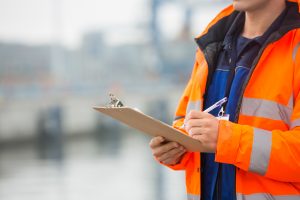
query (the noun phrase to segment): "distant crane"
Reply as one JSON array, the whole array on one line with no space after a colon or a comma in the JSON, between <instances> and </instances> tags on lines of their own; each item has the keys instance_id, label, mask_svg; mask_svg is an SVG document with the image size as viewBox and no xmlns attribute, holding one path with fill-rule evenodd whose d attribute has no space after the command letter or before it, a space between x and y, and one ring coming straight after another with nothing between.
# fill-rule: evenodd
<instances>
[{"instance_id":1,"label":"distant crane","mask_svg":"<svg viewBox=\"0 0 300 200\"><path fill-rule=\"evenodd\" d=\"M191 20L193 11L192 8L197 4L197 0L150 0L151 5L150 7L151 11L150 28L149 26L151 41L151 45L153 50L153 54L155 57L155 63L153 64L156 71L159 72L163 69L166 65L162 56L161 49L161 44L162 46L160 32L158 24L158 20L159 8L166 3L172 2L176 3L180 3L182 6L184 14L184 23L182 26L182 34L184 37L188 36L191 31Z\"/></svg>"},{"instance_id":2,"label":"distant crane","mask_svg":"<svg viewBox=\"0 0 300 200\"><path fill-rule=\"evenodd\" d=\"M184 21L183 28L188 31L190 31L190 27L191 27L190 23L191 23L192 12L193 12L192 8L197 5L199 4L194 0L151 0L151 19L150 26L152 41L155 45L159 45L160 37L159 38L158 19L158 11L161 6L165 3L171 2L178 3L182 4L182 7L184 11Z\"/></svg>"}]
</instances>

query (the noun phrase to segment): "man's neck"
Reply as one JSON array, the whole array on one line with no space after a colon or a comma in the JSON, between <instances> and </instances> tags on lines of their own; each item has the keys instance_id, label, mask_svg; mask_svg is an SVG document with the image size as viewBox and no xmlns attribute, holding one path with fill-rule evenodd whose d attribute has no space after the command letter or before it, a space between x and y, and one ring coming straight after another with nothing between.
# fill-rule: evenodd
<instances>
[{"instance_id":1,"label":"man's neck","mask_svg":"<svg viewBox=\"0 0 300 200\"><path fill-rule=\"evenodd\" d=\"M285 2L281 2L283 3L274 4L276 3L272 4L272 3L260 9L257 9L253 11L245 11L245 23L244 28L242 32L242 36L248 38L254 38L263 35L265 32L279 15L280 15L285 8Z\"/></svg>"}]
</instances>

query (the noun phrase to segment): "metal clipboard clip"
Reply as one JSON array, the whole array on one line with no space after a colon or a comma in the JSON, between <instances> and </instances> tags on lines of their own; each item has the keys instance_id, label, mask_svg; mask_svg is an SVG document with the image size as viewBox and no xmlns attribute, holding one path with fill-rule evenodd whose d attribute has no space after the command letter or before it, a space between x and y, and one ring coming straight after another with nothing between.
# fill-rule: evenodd
<instances>
[{"instance_id":1,"label":"metal clipboard clip","mask_svg":"<svg viewBox=\"0 0 300 200\"><path fill-rule=\"evenodd\" d=\"M124 104L117 98L116 97L114 94L110 93L109 92L110 102L105 106L107 107L111 107L109 108L114 107L124 107Z\"/></svg>"}]
</instances>

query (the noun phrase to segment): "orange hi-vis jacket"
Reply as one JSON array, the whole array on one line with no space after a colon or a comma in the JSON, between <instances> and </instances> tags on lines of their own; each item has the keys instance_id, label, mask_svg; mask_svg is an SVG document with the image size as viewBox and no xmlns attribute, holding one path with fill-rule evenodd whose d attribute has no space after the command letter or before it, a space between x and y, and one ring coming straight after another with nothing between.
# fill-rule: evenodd
<instances>
[{"instance_id":1,"label":"orange hi-vis jacket","mask_svg":"<svg viewBox=\"0 0 300 200\"><path fill-rule=\"evenodd\" d=\"M237 116L235 122L220 120L219 125L219 133L215 158L216 162L232 164L236 167L236 194L238 200L293 200L300 199L300 0L289 0L287 14L279 30L271 34L253 62L253 66L243 87L242 95L239 99ZM207 87L210 81L221 45L227 31L238 13L230 6L225 9L210 23L208 27L196 40L199 47L197 51L193 72L178 106L173 126L178 129L183 123L186 113L193 109L202 110ZM186 177L187 196L189 200L201 199L200 152L187 152L178 164L169 167L175 170L186 170Z\"/></svg>"}]
</instances>

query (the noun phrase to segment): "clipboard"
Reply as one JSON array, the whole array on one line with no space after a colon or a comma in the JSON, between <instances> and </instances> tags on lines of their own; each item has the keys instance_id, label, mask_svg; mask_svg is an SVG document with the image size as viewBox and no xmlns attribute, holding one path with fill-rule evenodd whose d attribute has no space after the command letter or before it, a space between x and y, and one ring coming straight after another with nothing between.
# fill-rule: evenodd
<instances>
[{"instance_id":1,"label":"clipboard","mask_svg":"<svg viewBox=\"0 0 300 200\"><path fill-rule=\"evenodd\" d=\"M182 131L178 130L167 124L149 116L144 114L139 111L129 107L92 107L96 110L117 120L129 126L138 130L151 136L162 136L169 141L173 141L178 143L184 146L188 151L193 152L201 152L201 146L202 148L201 142L189 136Z\"/></svg>"}]
</instances>

